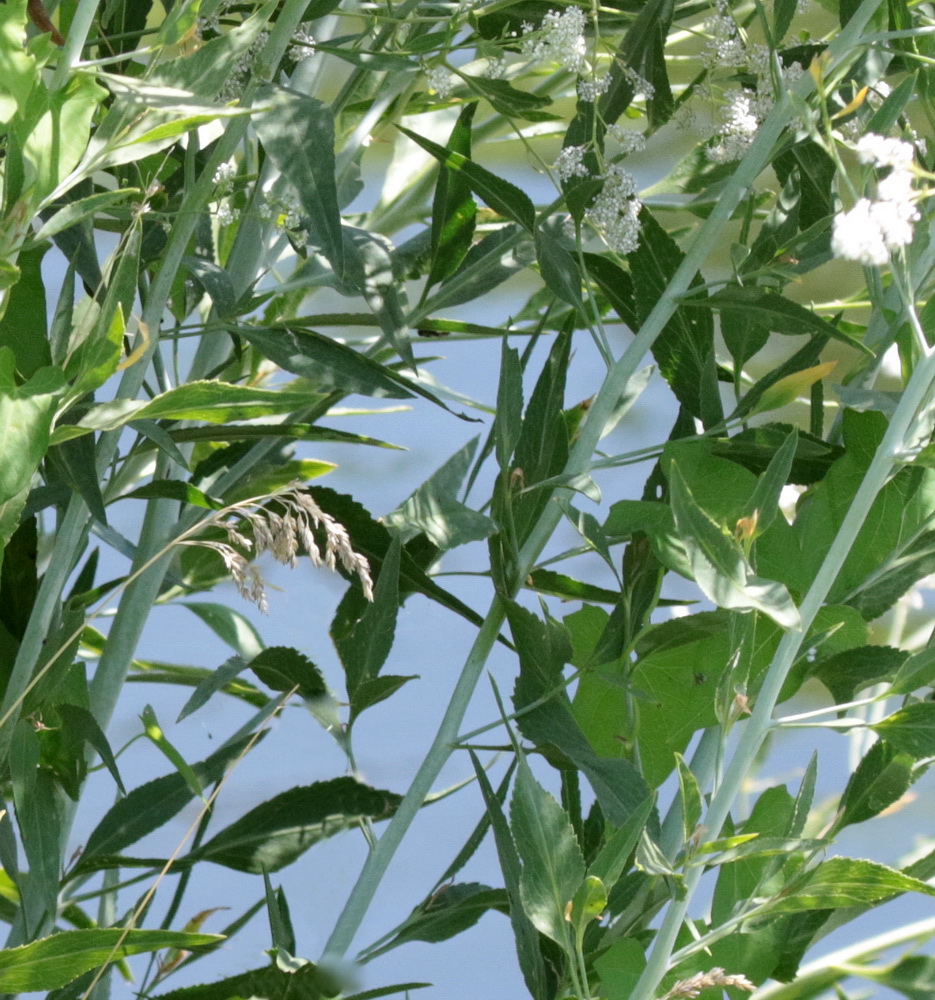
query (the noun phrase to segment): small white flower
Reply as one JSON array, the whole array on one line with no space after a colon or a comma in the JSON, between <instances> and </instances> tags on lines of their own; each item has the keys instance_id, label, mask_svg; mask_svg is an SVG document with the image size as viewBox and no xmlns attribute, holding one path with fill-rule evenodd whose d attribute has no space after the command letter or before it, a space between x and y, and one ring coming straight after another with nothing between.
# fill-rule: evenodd
<instances>
[{"instance_id":1,"label":"small white flower","mask_svg":"<svg viewBox=\"0 0 935 1000\"><path fill-rule=\"evenodd\" d=\"M300 61L314 53L316 46L316 41L311 31L313 22L309 21L299 25L294 37L294 42L288 51L288 58L296 62Z\"/></svg>"},{"instance_id":2,"label":"small white flower","mask_svg":"<svg viewBox=\"0 0 935 1000\"><path fill-rule=\"evenodd\" d=\"M741 159L745 154L754 140L762 120L765 115L763 106L764 102L768 105L772 101L749 90L733 90L726 94L726 104L722 112L722 124L718 131L717 142L705 151L708 159L716 163L726 163Z\"/></svg>"},{"instance_id":3,"label":"small white flower","mask_svg":"<svg viewBox=\"0 0 935 1000\"><path fill-rule=\"evenodd\" d=\"M586 25L586 15L582 9L572 5L561 11L551 10L544 15L539 32L533 32L532 26L523 25L524 38L521 44L521 51L531 61L557 63L572 73L580 73L585 69L586 51L585 29Z\"/></svg>"},{"instance_id":4,"label":"small white flower","mask_svg":"<svg viewBox=\"0 0 935 1000\"><path fill-rule=\"evenodd\" d=\"M434 91L437 97L442 101L448 98L458 79L443 66L437 66L426 70L426 76L427 82L430 90Z\"/></svg>"},{"instance_id":5,"label":"small white flower","mask_svg":"<svg viewBox=\"0 0 935 1000\"><path fill-rule=\"evenodd\" d=\"M625 129L616 122L608 126L607 131L608 135L620 145L622 153L626 154L634 152L642 152L646 147L646 139L643 134L634 130Z\"/></svg>"},{"instance_id":6,"label":"small white flower","mask_svg":"<svg viewBox=\"0 0 935 1000\"><path fill-rule=\"evenodd\" d=\"M642 205L638 198L635 177L619 164L611 164L608 169L602 189L586 213L586 219L603 237L609 247L620 254L631 253L638 248L640 227L639 214Z\"/></svg>"},{"instance_id":7,"label":"small white flower","mask_svg":"<svg viewBox=\"0 0 935 1000\"><path fill-rule=\"evenodd\" d=\"M884 266L889 262L890 252L909 244L912 239L912 221L918 218L918 212L913 206L887 201L872 202L862 197L849 212L838 214L834 219L831 246L833 253L839 258L858 261L867 266Z\"/></svg>"},{"instance_id":8,"label":"small white flower","mask_svg":"<svg viewBox=\"0 0 935 1000\"><path fill-rule=\"evenodd\" d=\"M912 166L914 152L911 144L894 138L888 138L872 133L866 133L857 143L855 149L860 162L878 167L892 167L898 170L907 170Z\"/></svg>"},{"instance_id":9,"label":"small white flower","mask_svg":"<svg viewBox=\"0 0 935 1000\"><path fill-rule=\"evenodd\" d=\"M709 68L738 68L746 65L747 57L746 49L734 19L727 13L722 12L717 16L704 21L703 30L710 37L701 55L702 62Z\"/></svg>"},{"instance_id":10,"label":"small white flower","mask_svg":"<svg viewBox=\"0 0 935 1000\"><path fill-rule=\"evenodd\" d=\"M651 100L654 96L655 91L654 86L631 67L627 66L623 71L624 76L630 83L634 91L634 97L642 96L644 100Z\"/></svg>"},{"instance_id":11,"label":"small white flower","mask_svg":"<svg viewBox=\"0 0 935 1000\"><path fill-rule=\"evenodd\" d=\"M505 74L507 66L507 62L505 57L501 57L496 59L488 59L486 67L483 76L488 79L502 79Z\"/></svg>"},{"instance_id":12,"label":"small white flower","mask_svg":"<svg viewBox=\"0 0 935 1000\"><path fill-rule=\"evenodd\" d=\"M230 162L226 162L219 165L214 173L213 180L218 187L225 189L229 188L237 173L236 165Z\"/></svg>"},{"instance_id":13,"label":"small white flower","mask_svg":"<svg viewBox=\"0 0 935 1000\"><path fill-rule=\"evenodd\" d=\"M553 164L553 168L556 172L560 180L565 181L575 177L586 177L589 173L588 169L583 160L586 150L585 146L568 146L562 149Z\"/></svg>"},{"instance_id":14,"label":"small white flower","mask_svg":"<svg viewBox=\"0 0 935 1000\"><path fill-rule=\"evenodd\" d=\"M220 225L229 225L238 219L240 215L239 209L233 208L226 200L218 204L216 212L216 217Z\"/></svg>"},{"instance_id":15,"label":"small white flower","mask_svg":"<svg viewBox=\"0 0 935 1000\"><path fill-rule=\"evenodd\" d=\"M584 101L594 101L599 97L608 91L611 83L611 78L608 73L591 81L582 80L578 82L577 91L579 98Z\"/></svg>"}]
</instances>

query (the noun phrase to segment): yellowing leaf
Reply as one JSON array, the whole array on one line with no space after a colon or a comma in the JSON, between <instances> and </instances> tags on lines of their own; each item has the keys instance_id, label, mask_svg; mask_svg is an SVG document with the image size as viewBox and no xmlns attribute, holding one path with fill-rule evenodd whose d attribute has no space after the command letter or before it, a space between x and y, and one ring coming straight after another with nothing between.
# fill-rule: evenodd
<instances>
[{"instance_id":1,"label":"yellowing leaf","mask_svg":"<svg viewBox=\"0 0 935 1000\"><path fill-rule=\"evenodd\" d=\"M763 393L752 412L757 413L777 409L794 401L815 383L829 374L837 365L836 361L824 363L792 373L780 379L767 389Z\"/></svg>"}]
</instances>

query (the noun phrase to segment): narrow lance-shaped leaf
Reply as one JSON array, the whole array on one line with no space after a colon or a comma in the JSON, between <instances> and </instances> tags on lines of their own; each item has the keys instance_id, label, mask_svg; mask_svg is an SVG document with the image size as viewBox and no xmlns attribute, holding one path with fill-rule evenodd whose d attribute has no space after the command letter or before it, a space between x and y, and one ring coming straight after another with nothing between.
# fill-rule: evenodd
<instances>
[{"instance_id":1,"label":"narrow lance-shaped leaf","mask_svg":"<svg viewBox=\"0 0 935 1000\"><path fill-rule=\"evenodd\" d=\"M450 169L462 173L473 190L493 209L505 217L519 224L530 233L534 231L536 214L534 205L526 193L511 183L497 176L461 154L447 149L399 125L402 132Z\"/></svg>"},{"instance_id":2,"label":"narrow lance-shaped leaf","mask_svg":"<svg viewBox=\"0 0 935 1000\"><path fill-rule=\"evenodd\" d=\"M173 772L135 788L108 810L88 838L84 851L75 871L92 868L95 856L116 854L166 823L182 809L195 795L181 773ZM217 751L203 761L192 765L192 769L202 784L219 781L226 769L245 749L251 738L247 737Z\"/></svg>"},{"instance_id":3,"label":"narrow lance-shaped leaf","mask_svg":"<svg viewBox=\"0 0 935 1000\"><path fill-rule=\"evenodd\" d=\"M827 909L871 904L907 892L917 892L935 897L935 889L927 883L881 864L870 861L836 857L823 862L814 868L802 882L791 886L770 905L773 912L793 912L805 910Z\"/></svg>"},{"instance_id":4,"label":"narrow lance-shaped leaf","mask_svg":"<svg viewBox=\"0 0 935 1000\"><path fill-rule=\"evenodd\" d=\"M65 931L20 947L0 950L0 989L7 993L16 993L45 991L62 987L86 971L131 955L171 948L190 949L219 942L223 938L209 934L193 934L173 931L119 928L99 928L97 929Z\"/></svg>"},{"instance_id":5,"label":"narrow lance-shaped leaf","mask_svg":"<svg viewBox=\"0 0 935 1000\"><path fill-rule=\"evenodd\" d=\"M426 288L444 279L455 271L470 248L474 232L477 206L471 195L471 186L464 175L441 164L433 202L431 237L431 263L426 281ZM477 107L477 102L470 102L463 107L449 137L447 148L468 158L471 154L471 126Z\"/></svg>"},{"instance_id":6,"label":"narrow lance-shaped leaf","mask_svg":"<svg viewBox=\"0 0 935 1000\"><path fill-rule=\"evenodd\" d=\"M271 107L252 119L261 142L278 168L295 188L313 241L318 243L339 278L344 276L344 246L335 175L335 137L333 116L329 108L320 101L299 92L268 84L257 92L258 101Z\"/></svg>"}]
</instances>

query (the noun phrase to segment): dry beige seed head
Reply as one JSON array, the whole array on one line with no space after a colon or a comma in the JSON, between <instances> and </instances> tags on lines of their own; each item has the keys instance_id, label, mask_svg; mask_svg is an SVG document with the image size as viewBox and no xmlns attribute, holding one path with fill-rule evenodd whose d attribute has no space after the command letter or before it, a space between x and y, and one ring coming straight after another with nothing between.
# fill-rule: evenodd
<instances>
[{"instance_id":1,"label":"dry beige seed head","mask_svg":"<svg viewBox=\"0 0 935 1000\"><path fill-rule=\"evenodd\" d=\"M663 998L663 1000L678 1000L683 997L692 1000L699 995L702 990L712 987L732 987L752 992L757 988L743 975L734 975L726 974L723 968L716 967L705 973L699 973L687 979L676 982Z\"/></svg>"},{"instance_id":2,"label":"dry beige seed head","mask_svg":"<svg viewBox=\"0 0 935 1000\"><path fill-rule=\"evenodd\" d=\"M220 555L240 595L256 604L263 613L267 611L267 600L263 578L256 566L249 562L240 550L254 551L257 556L269 551L278 562L296 568L299 552L304 548L316 568L323 563L333 571L339 564L348 573L357 577L367 600L373 600L373 586L368 559L354 550L348 531L330 515L323 511L297 482L285 490L232 505L219 511L200 525L198 531L210 526L223 528L228 541L205 540L193 538L183 539L179 544L196 545L212 549ZM325 551L323 556L314 534L315 527L324 533ZM281 511L271 510L262 505L272 500L281 506ZM248 525L252 535L252 541L243 531Z\"/></svg>"}]
</instances>

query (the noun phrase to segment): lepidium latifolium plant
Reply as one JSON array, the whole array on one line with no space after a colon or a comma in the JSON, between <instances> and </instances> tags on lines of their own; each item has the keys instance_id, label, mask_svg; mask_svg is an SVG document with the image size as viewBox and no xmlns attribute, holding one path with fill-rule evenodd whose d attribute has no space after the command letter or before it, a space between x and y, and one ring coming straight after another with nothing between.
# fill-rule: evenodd
<instances>
[{"instance_id":1,"label":"lepidium latifolium plant","mask_svg":"<svg viewBox=\"0 0 935 1000\"><path fill-rule=\"evenodd\" d=\"M935 738L931 594L935 572L935 367L932 8L903 0L618 0L605 4L552 0L10 0L0 7L0 902L0 993L82 998L367 1000L384 995L599 1000L851 997L885 987L914 999L935 987L935 858L924 810ZM307 611L283 630L283 608L300 586ZM177 622L189 622L188 662L178 662ZM392 743L408 754L398 773L384 766ZM431 870L441 844L451 862Z\"/></svg>"}]
</instances>

